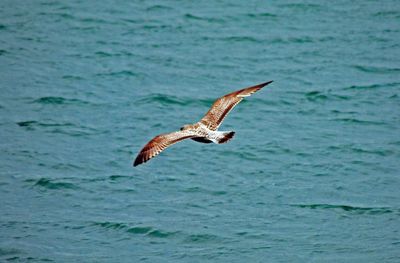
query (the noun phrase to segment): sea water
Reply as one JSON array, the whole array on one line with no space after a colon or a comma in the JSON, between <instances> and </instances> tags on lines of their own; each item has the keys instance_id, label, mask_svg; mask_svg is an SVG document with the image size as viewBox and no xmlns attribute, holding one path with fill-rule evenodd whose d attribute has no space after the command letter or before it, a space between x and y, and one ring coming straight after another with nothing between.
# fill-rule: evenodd
<instances>
[{"instance_id":1,"label":"sea water","mask_svg":"<svg viewBox=\"0 0 400 263\"><path fill-rule=\"evenodd\" d=\"M398 1L158 1L19 1L1 0L0 8L0 262L394 262L400 262L400 5ZM132 168L132 162L145 143L157 134L178 130L182 125L197 122L207 111L215 99L232 91L270 80L274 82L238 105L225 120L220 129L236 131L234 139L224 145L202 144L189 140L176 144L145 164Z\"/></svg>"}]
</instances>

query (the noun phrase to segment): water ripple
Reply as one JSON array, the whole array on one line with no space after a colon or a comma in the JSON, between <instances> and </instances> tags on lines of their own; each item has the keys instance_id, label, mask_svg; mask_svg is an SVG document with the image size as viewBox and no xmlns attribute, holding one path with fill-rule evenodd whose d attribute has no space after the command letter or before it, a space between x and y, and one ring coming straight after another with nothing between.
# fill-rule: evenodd
<instances>
[{"instance_id":1,"label":"water ripple","mask_svg":"<svg viewBox=\"0 0 400 263\"><path fill-rule=\"evenodd\" d=\"M131 70L122 70L120 71L115 71L103 73L99 73L95 74L95 76L102 77L138 77L142 75Z\"/></svg>"},{"instance_id":2,"label":"water ripple","mask_svg":"<svg viewBox=\"0 0 400 263\"><path fill-rule=\"evenodd\" d=\"M275 14L270 13L266 12L262 12L264 13L259 13L253 14L255 13L251 13L244 15L250 18L274 18L278 16Z\"/></svg>"},{"instance_id":3,"label":"water ripple","mask_svg":"<svg viewBox=\"0 0 400 263\"><path fill-rule=\"evenodd\" d=\"M185 240L185 242L198 243L205 243L221 241L221 238L218 236L211 234L190 234Z\"/></svg>"},{"instance_id":4,"label":"water ripple","mask_svg":"<svg viewBox=\"0 0 400 263\"><path fill-rule=\"evenodd\" d=\"M247 42L252 43L250 42L257 43L261 42L260 40L254 37L248 36L231 36L233 37L229 37L221 38L222 41L233 42Z\"/></svg>"},{"instance_id":5,"label":"water ripple","mask_svg":"<svg viewBox=\"0 0 400 263\"><path fill-rule=\"evenodd\" d=\"M294 204L290 206L292 206L301 208L320 209L327 209L342 210L347 212L351 212L357 214L362 214L377 215L390 213L394 213L398 214L400 213L400 209L395 209L388 207L364 207L345 205L322 204Z\"/></svg>"},{"instance_id":6,"label":"water ripple","mask_svg":"<svg viewBox=\"0 0 400 263\"><path fill-rule=\"evenodd\" d=\"M159 229L149 226L129 226L131 225L125 223L109 222L95 222L91 225L98 226L99 226L106 229L118 230L122 230L126 232L126 233L144 235L149 237L160 238L168 238L173 236L177 234L179 232L170 232Z\"/></svg>"},{"instance_id":7,"label":"water ripple","mask_svg":"<svg viewBox=\"0 0 400 263\"><path fill-rule=\"evenodd\" d=\"M388 18L386 17L400 18L400 12L398 11L392 10L390 11L380 11L373 14L373 16L378 17L383 17Z\"/></svg>"},{"instance_id":8,"label":"water ripple","mask_svg":"<svg viewBox=\"0 0 400 263\"><path fill-rule=\"evenodd\" d=\"M154 5L152 6L151 6L147 8L146 7L146 11L169 11L173 10L173 8L163 5Z\"/></svg>"},{"instance_id":9,"label":"water ripple","mask_svg":"<svg viewBox=\"0 0 400 263\"><path fill-rule=\"evenodd\" d=\"M284 7L285 7L298 10L309 11L314 10L314 11L319 9L323 7L322 6L318 4L304 3L292 3L288 4L282 4L279 6Z\"/></svg>"},{"instance_id":10,"label":"water ripple","mask_svg":"<svg viewBox=\"0 0 400 263\"><path fill-rule=\"evenodd\" d=\"M368 73L385 74L391 74L400 72L400 68L385 67L381 66L380 67L376 66L375 66L356 65L355 64L354 68L362 72Z\"/></svg>"},{"instance_id":11,"label":"water ripple","mask_svg":"<svg viewBox=\"0 0 400 263\"><path fill-rule=\"evenodd\" d=\"M148 104L155 103L163 105L178 105L182 106L193 105L198 105L209 106L213 103L215 99L196 99L180 97L170 95L158 94L154 94L140 98L136 101L136 103L143 104Z\"/></svg>"},{"instance_id":12,"label":"water ripple","mask_svg":"<svg viewBox=\"0 0 400 263\"><path fill-rule=\"evenodd\" d=\"M310 91L305 94L305 97L310 101L317 101L336 100L350 100L351 98L350 96L334 94L330 93L324 93L320 91Z\"/></svg>"},{"instance_id":13,"label":"water ripple","mask_svg":"<svg viewBox=\"0 0 400 263\"><path fill-rule=\"evenodd\" d=\"M336 118L332 120L334 121L338 121L346 123L350 123L364 125L384 125L387 123L380 121L362 120L361 119L353 118Z\"/></svg>"},{"instance_id":14,"label":"water ripple","mask_svg":"<svg viewBox=\"0 0 400 263\"><path fill-rule=\"evenodd\" d=\"M185 14L184 17L185 18L189 20L195 20L204 21L212 23L212 22L216 23L214 22L223 23L224 21L224 20L220 18L204 17L198 16L191 14Z\"/></svg>"},{"instance_id":15,"label":"water ripple","mask_svg":"<svg viewBox=\"0 0 400 263\"><path fill-rule=\"evenodd\" d=\"M45 96L47 97L42 97L33 101L33 103L43 104L62 105L74 104L79 105L85 105L90 104L90 102L79 99L70 99L62 97L50 96Z\"/></svg>"},{"instance_id":16,"label":"water ripple","mask_svg":"<svg viewBox=\"0 0 400 263\"><path fill-rule=\"evenodd\" d=\"M251 3L240 1L217 1L213 4L203 1L182 1L177 4L165 1L119 1L111 5L105 1L53 1L25 1L21 4L0 4L1 125L0 226L1 240L0 261L37 262L48 257L57 262L128 262L132 261L167 262L256 262L267 256L272 262L299 261L312 257L317 263L333 256L339 263L347 260L396 262L399 249L398 241L400 146L400 93L399 36L397 1L349 1L342 3L259 1ZM132 159L148 138L169 129L163 119L172 119L171 126L178 127L177 113L184 122L205 113L217 97L266 78L276 80L264 93L257 93L237 107L221 129L237 129L239 138L224 146L202 145L190 141L184 142L150 163L137 168L131 166Z\"/></svg>"},{"instance_id":17,"label":"water ripple","mask_svg":"<svg viewBox=\"0 0 400 263\"><path fill-rule=\"evenodd\" d=\"M144 236L151 238L168 239L175 238L179 238L182 242L187 243L199 243L220 242L226 239L218 235L207 233L198 233L175 231L167 231L157 228L150 226L137 225L133 226L127 223L109 222L92 222L91 225L100 227L109 230L124 231L125 233Z\"/></svg>"},{"instance_id":18,"label":"water ripple","mask_svg":"<svg viewBox=\"0 0 400 263\"><path fill-rule=\"evenodd\" d=\"M86 136L97 135L107 133L107 131L103 131L95 128L69 122L41 121L30 120L28 121L21 121L16 123L17 125L26 129L27 131L42 130L49 133L56 134L63 134L75 137Z\"/></svg>"},{"instance_id":19,"label":"water ripple","mask_svg":"<svg viewBox=\"0 0 400 263\"><path fill-rule=\"evenodd\" d=\"M390 83L382 84L378 84L360 85L352 85L348 87L347 87L343 89L348 89L350 90L355 89L355 90L359 89L362 90L366 89L366 90L370 89L387 88L392 87L396 87L400 85L400 82L394 82Z\"/></svg>"},{"instance_id":20,"label":"water ripple","mask_svg":"<svg viewBox=\"0 0 400 263\"><path fill-rule=\"evenodd\" d=\"M38 180L32 179L28 179L24 181L31 184L32 182L34 187L35 186L36 186L44 188L51 190L56 190L71 189L75 190L80 188L76 185L72 183L68 182L63 182L58 180L54 180L47 178L41 178Z\"/></svg>"},{"instance_id":21,"label":"water ripple","mask_svg":"<svg viewBox=\"0 0 400 263\"><path fill-rule=\"evenodd\" d=\"M331 151L335 151L350 152L358 154L369 154L381 156L390 156L395 154L395 152L391 150L387 149L383 150L377 149L365 149L358 147L354 146L351 144L349 145L333 145L328 147L327 149Z\"/></svg>"}]
</instances>

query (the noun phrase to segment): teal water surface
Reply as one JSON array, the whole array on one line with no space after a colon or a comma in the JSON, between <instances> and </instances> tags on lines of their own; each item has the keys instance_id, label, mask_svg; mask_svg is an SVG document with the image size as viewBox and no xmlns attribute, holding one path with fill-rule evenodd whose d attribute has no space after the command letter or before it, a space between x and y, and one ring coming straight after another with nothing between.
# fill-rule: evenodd
<instances>
[{"instance_id":1,"label":"teal water surface","mask_svg":"<svg viewBox=\"0 0 400 263\"><path fill-rule=\"evenodd\" d=\"M360 262L400 262L400 4L396 0L373 1L82 1L18 1L2 0L0 6L0 262ZM176 130L184 124L198 121L216 98L234 90L263 82L274 79L272 84L241 103L225 120L221 130L236 130L235 139L224 145L200 144L190 140L176 144L146 164L133 168L132 161L143 145L157 134Z\"/></svg>"}]
</instances>

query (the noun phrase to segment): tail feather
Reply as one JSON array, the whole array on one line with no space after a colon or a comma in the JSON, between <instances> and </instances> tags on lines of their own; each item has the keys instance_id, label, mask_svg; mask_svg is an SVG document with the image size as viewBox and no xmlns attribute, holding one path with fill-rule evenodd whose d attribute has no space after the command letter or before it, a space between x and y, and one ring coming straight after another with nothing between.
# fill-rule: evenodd
<instances>
[{"instance_id":1,"label":"tail feather","mask_svg":"<svg viewBox=\"0 0 400 263\"><path fill-rule=\"evenodd\" d=\"M232 139L235 133L234 131L229 131L231 132L226 132L219 138L218 139L218 144L226 143L227 142Z\"/></svg>"}]
</instances>

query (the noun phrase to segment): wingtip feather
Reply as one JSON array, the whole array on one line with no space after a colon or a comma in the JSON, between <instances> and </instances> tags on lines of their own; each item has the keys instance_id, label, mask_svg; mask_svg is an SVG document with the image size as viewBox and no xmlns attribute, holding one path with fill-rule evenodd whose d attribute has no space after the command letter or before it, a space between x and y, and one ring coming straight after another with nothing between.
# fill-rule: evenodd
<instances>
[{"instance_id":1,"label":"wingtip feather","mask_svg":"<svg viewBox=\"0 0 400 263\"><path fill-rule=\"evenodd\" d=\"M146 162L147 161L145 155L144 157L143 153L140 153L136 158L133 164L133 167L135 167L141 164Z\"/></svg>"},{"instance_id":2,"label":"wingtip feather","mask_svg":"<svg viewBox=\"0 0 400 263\"><path fill-rule=\"evenodd\" d=\"M259 86L263 87L273 82L273 80L269 81L268 81L261 84Z\"/></svg>"},{"instance_id":3,"label":"wingtip feather","mask_svg":"<svg viewBox=\"0 0 400 263\"><path fill-rule=\"evenodd\" d=\"M133 165L133 167L135 167L139 165L140 164L142 163L140 162L138 157L137 157L134 162Z\"/></svg>"}]
</instances>

